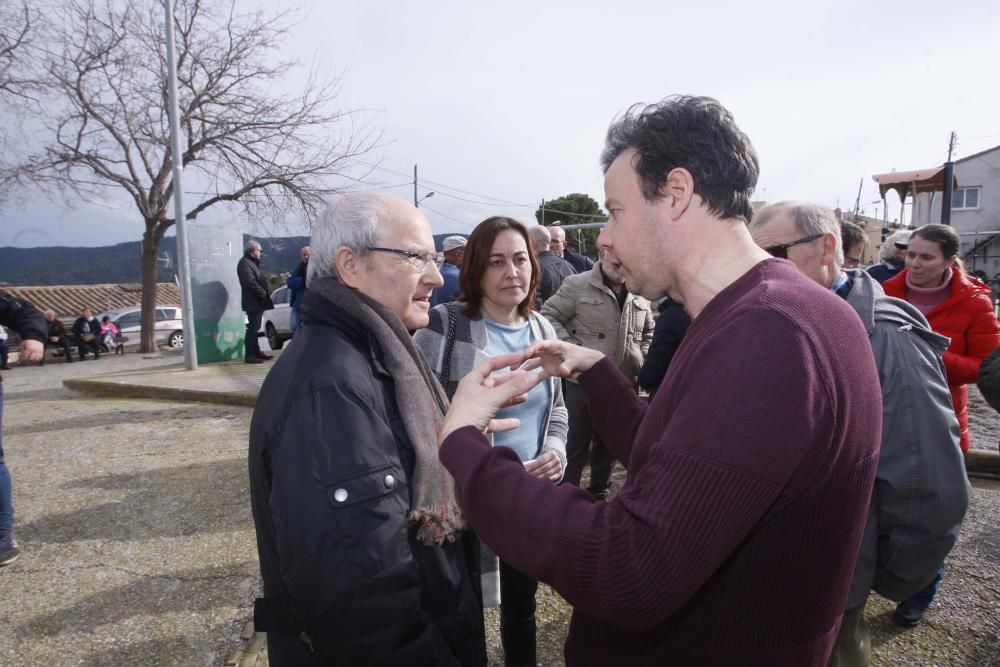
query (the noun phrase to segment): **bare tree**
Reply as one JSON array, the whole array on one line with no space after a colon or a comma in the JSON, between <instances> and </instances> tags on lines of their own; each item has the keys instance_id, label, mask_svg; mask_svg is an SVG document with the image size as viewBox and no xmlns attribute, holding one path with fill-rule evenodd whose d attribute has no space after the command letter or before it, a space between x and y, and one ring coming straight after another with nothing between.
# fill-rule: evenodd
<instances>
[{"instance_id":1,"label":"bare tree","mask_svg":"<svg viewBox=\"0 0 1000 667\"><path fill-rule=\"evenodd\" d=\"M23 122L27 112L34 110L32 103L36 101L35 97L40 87L34 75L37 71L37 59L32 57L37 30L38 11L29 6L28 0L0 0L0 202L6 202L10 184L4 176L17 161L23 144Z\"/></svg>"},{"instance_id":2,"label":"bare tree","mask_svg":"<svg viewBox=\"0 0 1000 667\"><path fill-rule=\"evenodd\" d=\"M25 0L14 2L10 0L0 0L0 97L27 97L27 89L32 86L31 78L27 77L23 68L25 57L25 49L30 48L35 26L35 16Z\"/></svg>"},{"instance_id":3,"label":"bare tree","mask_svg":"<svg viewBox=\"0 0 1000 667\"><path fill-rule=\"evenodd\" d=\"M175 16L180 122L184 135L185 182L197 186L197 192L185 191L186 220L192 220L209 207L226 202L238 202L248 217L276 225L291 213L311 220L326 196L338 192L347 171L357 167L354 159L374 149L381 134L359 111L337 109L339 79L321 79L313 69L299 93L285 90L285 79L298 65L281 57L280 48L289 35L293 14L237 13L236 0L178 0ZM169 131L162 4L156 0L66 0L47 29L45 42L52 48L45 68L50 88L43 119L49 139L44 149L17 167L16 177L67 194L95 194L108 187L127 192L145 223L142 244L142 351L155 350L153 333L158 250L165 233L174 223L170 201L174 189Z\"/></svg>"}]
</instances>

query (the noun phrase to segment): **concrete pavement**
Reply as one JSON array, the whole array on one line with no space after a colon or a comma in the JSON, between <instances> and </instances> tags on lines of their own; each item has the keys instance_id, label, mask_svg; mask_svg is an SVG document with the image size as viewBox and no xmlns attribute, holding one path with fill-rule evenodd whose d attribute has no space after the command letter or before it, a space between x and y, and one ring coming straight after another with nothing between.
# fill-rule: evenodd
<instances>
[{"instance_id":1,"label":"concrete pavement","mask_svg":"<svg viewBox=\"0 0 1000 667\"><path fill-rule=\"evenodd\" d=\"M5 603L0 619L0 665L193 665L221 665L237 646L259 586L254 530L250 515L246 463L246 441L251 409L237 406L161 400L106 399L82 395L62 387L62 382L86 374L145 372L177 364L179 357L171 354L150 358L132 354L70 364L48 362L43 368L17 368L4 374L4 454L12 474L16 516L15 533L23 554L17 562L0 569L0 599Z\"/></svg>"}]
</instances>

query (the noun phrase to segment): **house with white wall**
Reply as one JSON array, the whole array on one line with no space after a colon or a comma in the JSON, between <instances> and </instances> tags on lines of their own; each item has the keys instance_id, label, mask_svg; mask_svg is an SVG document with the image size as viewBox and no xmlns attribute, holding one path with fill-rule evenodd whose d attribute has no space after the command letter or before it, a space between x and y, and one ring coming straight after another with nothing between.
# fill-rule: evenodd
<instances>
[{"instance_id":1,"label":"house with white wall","mask_svg":"<svg viewBox=\"0 0 1000 667\"><path fill-rule=\"evenodd\" d=\"M983 270L990 279L1000 274L1000 233L1000 199L1000 145L954 161L954 176L958 186L953 193L950 223L962 238L962 254L968 270ZM918 192L915 197L910 222L915 228L924 224L941 222L942 192Z\"/></svg>"}]
</instances>

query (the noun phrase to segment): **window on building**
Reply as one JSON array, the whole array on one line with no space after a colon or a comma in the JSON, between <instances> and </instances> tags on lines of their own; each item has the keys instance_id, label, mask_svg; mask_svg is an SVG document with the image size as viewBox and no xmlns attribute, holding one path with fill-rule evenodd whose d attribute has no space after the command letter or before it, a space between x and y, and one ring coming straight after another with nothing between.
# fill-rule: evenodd
<instances>
[{"instance_id":1,"label":"window on building","mask_svg":"<svg viewBox=\"0 0 1000 667\"><path fill-rule=\"evenodd\" d=\"M978 209L981 191L981 186L967 187L958 188L953 192L952 205L952 210L961 209Z\"/></svg>"}]
</instances>

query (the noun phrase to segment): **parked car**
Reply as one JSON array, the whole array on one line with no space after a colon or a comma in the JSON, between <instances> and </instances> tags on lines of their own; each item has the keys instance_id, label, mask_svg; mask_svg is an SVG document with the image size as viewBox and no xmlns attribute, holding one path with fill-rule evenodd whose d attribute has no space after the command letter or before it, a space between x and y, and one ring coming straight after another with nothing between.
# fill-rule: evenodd
<instances>
[{"instance_id":1,"label":"parked car","mask_svg":"<svg viewBox=\"0 0 1000 667\"><path fill-rule=\"evenodd\" d=\"M275 308L264 312L260 331L266 336L269 345L272 350L280 350L286 341L292 338L293 334L290 323L291 310L290 305L291 292L287 287L283 286L276 289L270 296Z\"/></svg>"},{"instance_id":2,"label":"parked car","mask_svg":"<svg viewBox=\"0 0 1000 667\"><path fill-rule=\"evenodd\" d=\"M154 339L157 345L166 346L173 348L182 348L184 344L184 339L181 308L177 305L158 305L155 309ZM126 347L138 346L140 342L141 316L141 308L137 306L103 312L95 315L100 322L105 316L109 316L112 322L118 326L122 335L127 336Z\"/></svg>"}]
</instances>

